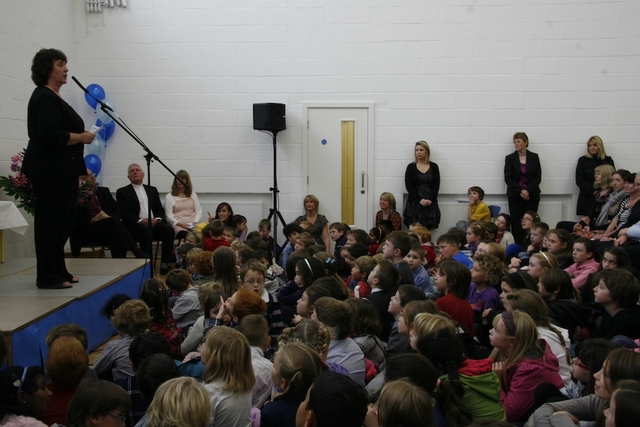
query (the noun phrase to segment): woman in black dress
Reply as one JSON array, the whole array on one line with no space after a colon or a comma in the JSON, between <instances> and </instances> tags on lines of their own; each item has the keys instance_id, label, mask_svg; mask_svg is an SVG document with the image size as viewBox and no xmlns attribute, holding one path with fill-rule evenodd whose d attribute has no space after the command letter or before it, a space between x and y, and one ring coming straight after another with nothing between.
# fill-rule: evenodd
<instances>
[{"instance_id":1,"label":"woman in black dress","mask_svg":"<svg viewBox=\"0 0 640 427\"><path fill-rule=\"evenodd\" d=\"M32 79L37 86L29 99L27 120L29 141L23 163L23 171L32 184L36 199L34 226L37 272L36 284L39 288L54 289L70 288L79 279L68 272L65 264L64 247L74 223L78 185L78 177L86 173L85 164L83 157L83 144L90 144L96 136L85 129L83 120L61 96L59 90L67 81L67 59L64 53L56 49L41 49L34 57L31 69Z\"/></svg>"},{"instance_id":2,"label":"woman in black dress","mask_svg":"<svg viewBox=\"0 0 640 427\"><path fill-rule=\"evenodd\" d=\"M524 237L524 233L522 229L522 219L526 211L537 212L540 199L541 167L540 161L538 155L529 151L528 148L529 143L528 136L523 132L518 132L513 135L514 152L505 158L504 178L507 185L507 193L509 210L512 220L512 232L516 242L521 242Z\"/></svg>"},{"instance_id":3,"label":"woman in black dress","mask_svg":"<svg viewBox=\"0 0 640 427\"><path fill-rule=\"evenodd\" d=\"M576 214L583 216L589 214L591 207L594 203L594 172L596 167L602 165L610 165L615 168L614 162L610 156L607 156L602 139L597 135L591 137L587 142L587 153L579 159L576 169L575 177L575 181L579 189L579 194Z\"/></svg>"},{"instance_id":4,"label":"woman in black dress","mask_svg":"<svg viewBox=\"0 0 640 427\"><path fill-rule=\"evenodd\" d=\"M405 174L405 184L408 195L407 203L404 212L404 222L407 227L413 223L418 222L430 230L436 229L439 225L441 215L437 199L440 183L440 175L438 166L435 162L430 162L430 148L426 141L417 141L414 149L415 161L407 166Z\"/></svg>"}]
</instances>

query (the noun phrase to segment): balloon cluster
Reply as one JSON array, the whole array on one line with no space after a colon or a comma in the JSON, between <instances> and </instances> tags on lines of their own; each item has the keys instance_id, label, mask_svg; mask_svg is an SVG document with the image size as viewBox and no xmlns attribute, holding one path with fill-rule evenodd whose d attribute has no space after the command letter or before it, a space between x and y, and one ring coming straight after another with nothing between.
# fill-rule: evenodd
<instances>
[{"instance_id":1,"label":"balloon cluster","mask_svg":"<svg viewBox=\"0 0 640 427\"><path fill-rule=\"evenodd\" d=\"M102 161L106 147L106 142L113 135L116 125L110 116L103 112L96 99L100 100L115 110L114 104L110 101L106 99L106 95L104 89L99 85L94 83L87 86L88 93L84 95L87 102L95 111L97 118L95 125L102 128L97 134L93 142L85 147L85 157L84 157L86 168L90 170L97 178L100 173L102 168Z\"/></svg>"}]
</instances>

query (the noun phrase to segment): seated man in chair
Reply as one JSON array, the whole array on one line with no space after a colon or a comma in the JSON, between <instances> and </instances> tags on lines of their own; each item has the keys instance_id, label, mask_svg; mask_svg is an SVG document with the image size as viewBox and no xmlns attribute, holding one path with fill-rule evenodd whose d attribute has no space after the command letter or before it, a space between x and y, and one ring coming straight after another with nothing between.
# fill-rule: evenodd
<instances>
[{"instance_id":1,"label":"seated man in chair","mask_svg":"<svg viewBox=\"0 0 640 427\"><path fill-rule=\"evenodd\" d=\"M112 258L126 258L126 252L130 250L138 258L145 258L149 256L142 251L120 219L115 200L107 187L99 187L92 172L87 169L87 174L79 177L80 181L85 181L88 188L93 189L93 193L85 203L81 203L77 208L73 232L70 237L71 252L74 257L78 256L82 247L89 242L99 245L105 245L109 247Z\"/></svg>"},{"instance_id":2,"label":"seated man in chair","mask_svg":"<svg viewBox=\"0 0 640 427\"><path fill-rule=\"evenodd\" d=\"M122 216L122 220L135 240L140 243L143 252L151 253L151 246L149 236L148 205L151 208L152 239L162 241L161 269L161 274L165 274L172 269L170 265L173 261L172 252L175 233L173 228L165 221L165 212L160 200L158 190L154 187L143 185L144 173L138 164L131 164L128 168L128 178L131 184L117 190L116 195L117 204Z\"/></svg>"}]
</instances>

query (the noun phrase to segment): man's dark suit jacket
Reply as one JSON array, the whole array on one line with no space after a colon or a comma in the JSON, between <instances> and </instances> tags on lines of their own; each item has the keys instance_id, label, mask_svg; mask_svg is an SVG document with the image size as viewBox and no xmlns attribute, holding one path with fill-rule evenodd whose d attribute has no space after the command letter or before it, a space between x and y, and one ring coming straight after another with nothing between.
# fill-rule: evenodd
<instances>
[{"instance_id":1,"label":"man's dark suit jacket","mask_svg":"<svg viewBox=\"0 0 640 427\"><path fill-rule=\"evenodd\" d=\"M362 298L372 302L380 318L382 328L382 332L379 338L386 342L388 341L391 329L392 326L395 320L393 316L388 311L389 302L394 294L394 292L381 290L382 291L375 292Z\"/></svg>"},{"instance_id":2,"label":"man's dark suit jacket","mask_svg":"<svg viewBox=\"0 0 640 427\"><path fill-rule=\"evenodd\" d=\"M132 185L130 184L117 190L116 195L117 205L121 215L121 217L126 226L130 228L136 225L140 219L140 203ZM160 200L159 194L156 188L145 185L144 186L152 211L152 216L155 218L161 218L164 223L165 221L165 213Z\"/></svg>"}]
</instances>

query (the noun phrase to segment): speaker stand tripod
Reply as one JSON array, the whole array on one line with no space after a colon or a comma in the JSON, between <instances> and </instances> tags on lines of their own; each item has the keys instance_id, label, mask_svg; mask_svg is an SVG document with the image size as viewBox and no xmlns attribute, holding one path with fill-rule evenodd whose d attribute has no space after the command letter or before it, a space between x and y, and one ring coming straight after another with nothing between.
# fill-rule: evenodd
<instances>
[{"instance_id":1,"label":"speaker stand tripod","mask_svg":"<svg viewBox=\"0 0 640 427\"><path fill-rule=\"evenodd\" d=\"M268 219L270 222L273 218L273 235L274 239L273 244L273 256L277 258L277 234L278 218L284 226L287 224L283 217L278 209L278 194L279 192L277 182L277 136L278 130L265 131L272 136L273 146L273 187L269 187L272 193L273 201L272 207L269 211Z\"/></svg>"}]
</instances>

